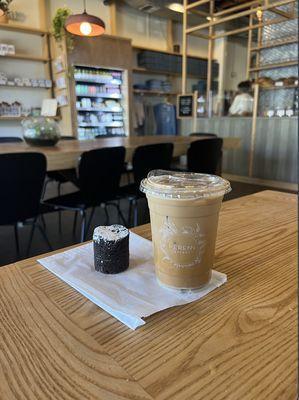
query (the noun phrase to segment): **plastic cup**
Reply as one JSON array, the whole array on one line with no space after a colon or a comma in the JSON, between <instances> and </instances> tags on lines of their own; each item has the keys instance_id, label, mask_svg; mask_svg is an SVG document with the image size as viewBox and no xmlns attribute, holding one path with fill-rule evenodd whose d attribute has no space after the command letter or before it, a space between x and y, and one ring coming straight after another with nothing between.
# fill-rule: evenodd
<instances>
[{"instance_id":1,"label":"plastic cup","mask_svg":"<svg viewBox=\"0 0 299 400\"><path fill-rule=\"evenodd\" d=\"M208 283L211 277L211 271L213 267L219 214L224 194L231 190L230 183L223 178L213 175L194 173L183 173L159 170L154 170L149 173L146 179L142 180L140 190L146 194L149 205L156 276L160 284L167 287L179 289L196 289Z\"/></svg>"}]
</instances>

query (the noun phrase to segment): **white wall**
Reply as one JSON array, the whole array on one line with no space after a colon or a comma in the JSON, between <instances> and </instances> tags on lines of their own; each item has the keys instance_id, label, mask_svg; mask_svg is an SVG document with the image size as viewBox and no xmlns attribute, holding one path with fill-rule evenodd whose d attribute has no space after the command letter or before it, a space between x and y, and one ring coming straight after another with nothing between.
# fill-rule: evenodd
<instances>
[{"instance_id":1,"label":"white wall","mask_svg":"<svg viewBox=\"0 0 299 400\"><path fill-rule=\"evenodd\" d=\"M225 65L225 71L224 90L237 90L237 85L242 81L246 80L247 54L247 45L236 41L232 38L227 40L226 50L224 55Z\"/></svg>"}]
</instances>

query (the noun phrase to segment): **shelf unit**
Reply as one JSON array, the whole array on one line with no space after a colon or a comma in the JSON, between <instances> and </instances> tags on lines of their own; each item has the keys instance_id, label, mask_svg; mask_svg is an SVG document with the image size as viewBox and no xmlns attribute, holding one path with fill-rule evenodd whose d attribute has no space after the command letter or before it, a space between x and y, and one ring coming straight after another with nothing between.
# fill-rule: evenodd
<instances>
[{"instance_id":1,"label":"shelf unit","mask_svg":"<svg viewBox=\"0 0 299 400\"><path fill-rule=\"evenodd\" d=\"M14 85L0 84L0 87L14 88L21 89L29 89L46 90L50 90L53 88L51 87L32 86L28 86L22 85L24 86Z\"/></svg>"},{"instance_id":2,"label":"shelf unit","mask_svg":"<svg viewBox=\"0 0 299 400\"><path fill-rule=\"evenodd\" d=\"M260 85L260 90L280 90L291 89L298 88L298 85L293 85L277 86L272 86L264 87Z\"/></svg>"},{"instance_id":3,"label":"shelf unit","mask_svg":"<svg viewBox=\"0 0 299 400\"><path fill-rule=\"evenodd\" d=\"M0 116L0 121L22 121L23 119L29 117L27 116ZM57 120L60 120L60 116L56 116L54 117L46 117L49 118ZM38 118L37 116L36 118Z\"/></svg>"},{"instance_id":4,"label":"shelf unit","mask_svg":"<svg viewBox=\"0 0 299 400\"><path fill-rule=\"evenodd\" d=\"M282 68L290 66L294 66L298 64L298 62L297 60L294 60L290 61L286 61L286 62L270 64L262 65L252 68L250 68L250 72L254 72L271 69Z\"/></svg>"},{"instance_id":5,"label":"shelf unit","mask_svg":"<svg viewBox=\"0 0 299 400\"><path fill-rule=\"evenodd\" d=\"M118 69L89 66L74 65L74 75L73 79L75 88L76 102L75 107L77 123L78 139L89 139L96 136L107 136L120 135L124 136L128 134L126 111L127 108L125 103L127 82L126 72ZM104 107L97 106L98 103L102 104L110 100L115 102L114 107L108 104ZM112 90L116 93L105 93L105 91ZM89 99L89 106L86 105L87 100L83 99ZM109 115L111 120L105 120Z\"/></svg>"},{"instance_id":6,"label":"shelf unit","mask_svg":"<svg viewBox=\"0 0 299 400\"><path fill-rule=\"evenodd\" d=\"M39 36L43 39L43 48L44 56L39 56L19 53L0 56L0 60L20 60L24 61L33 62L43 63L47 66L46 75L46 79L53 81L53 74L51 60L50 35L48 31L40 29L29 27L24 26L16 24L8 24L0 23L0 30L5 31L16 32L21 34L25 34ZM54 97L54 85L49 88L45 87L41 87L9 85L0 85L8 89L13 88L23 89L46 90L51 92L51 97ZM20 121L25 117L18 117L0 116L0 121ZM59 120L60 116L58 115L55 119Z\"/></svg>"},{"instance_id":7,"label":"shelf unit","mask_svg":"<svg viewBox=\"0 0 299 400\"><path fill-rule=\"evenodd\" d=\"M0 56L0 59L19 59L25 61L38 62L47 63L51 61L48 57L31 56L26 54L8 54L10 55Z\"/></svg>"},{"instance_id":8,"label":"shelf unit","mask_svg":"<svg viewBox=\"0 0 299 400\"><path fill-rule=\"evenodd\" d=\"M178 95L178 92L170 92L158 91L144 90L134 89L133 92L135 94L143 95L160 96L174 96Z\"/></svg>"}]
</instances>

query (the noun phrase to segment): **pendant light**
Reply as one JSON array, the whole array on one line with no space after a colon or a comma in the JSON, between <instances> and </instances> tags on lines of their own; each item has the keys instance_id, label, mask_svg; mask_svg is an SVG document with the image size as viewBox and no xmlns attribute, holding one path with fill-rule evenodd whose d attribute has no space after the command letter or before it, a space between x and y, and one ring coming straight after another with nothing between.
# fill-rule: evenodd
<instances>
[{"instance_id":1,"label":"pendant light","mask_svg":"<svg viewBox=\"0 0 299 400\"><path fill-rule=\"evenodd\" d=\"M86 0L84 0L84 12L81 14L77 14L71 15L66 19L65 24L65 28L69 33L80 36L85 36L89 37L98 36L102 35L105 31L105 23L99 18L95 16L91 15L86 12Z\"/></svg>"}]
</instances>

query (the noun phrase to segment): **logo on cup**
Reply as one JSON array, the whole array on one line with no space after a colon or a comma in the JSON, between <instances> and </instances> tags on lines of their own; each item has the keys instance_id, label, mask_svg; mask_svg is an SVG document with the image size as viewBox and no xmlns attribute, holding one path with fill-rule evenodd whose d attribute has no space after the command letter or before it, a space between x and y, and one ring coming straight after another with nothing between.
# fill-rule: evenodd
<instances>
[{"instance_id":1,"label":"logo on cup","mask_svg":"<svg viewBox=\"0 0 299 400\"><path fill-rule=\"evenodd\" d=\"M178 268L184 268L191 267L200 263L202 256L205 243L203 239L204 235L201 233L199 223L192 226L188 225L179 227L168 217L166 217L160 231L161 237L161 248L163 255L164 253L163 261L171 263L174 266Z\"/></svg>"}]
</instances>

